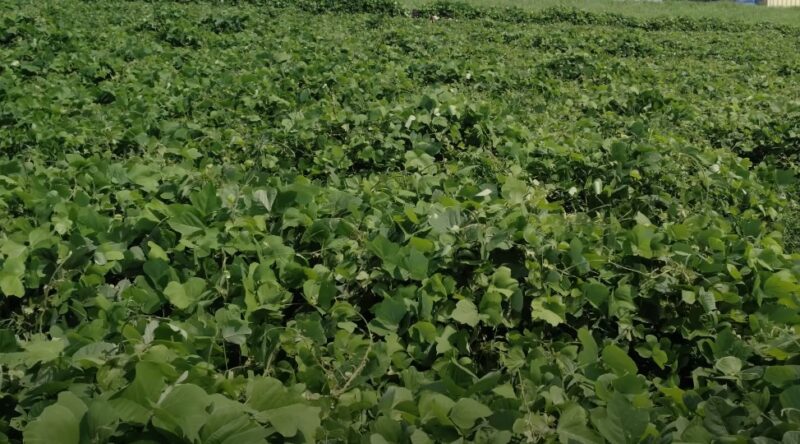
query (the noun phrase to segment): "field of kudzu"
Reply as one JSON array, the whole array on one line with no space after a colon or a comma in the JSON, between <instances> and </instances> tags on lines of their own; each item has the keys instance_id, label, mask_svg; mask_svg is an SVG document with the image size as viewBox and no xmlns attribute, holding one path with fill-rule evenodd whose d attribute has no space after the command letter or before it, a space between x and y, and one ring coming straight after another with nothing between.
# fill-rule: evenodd
<instances>
[{"instance_id":1,"label":"field of kudzu","mask_svg":"<svg viewBox=\"0 0 800 444\"><path fill-rule=\"evenodd\" d=\"M558 7L529 12L439 2L411 11L384 0L303 0L226 5L215 3L0 0L0 442L37 444L338 442L371 443L800 443L800 216L797 179L800 150L800 27L679 17L637 18Z\"/></svg>"}]
</instances>

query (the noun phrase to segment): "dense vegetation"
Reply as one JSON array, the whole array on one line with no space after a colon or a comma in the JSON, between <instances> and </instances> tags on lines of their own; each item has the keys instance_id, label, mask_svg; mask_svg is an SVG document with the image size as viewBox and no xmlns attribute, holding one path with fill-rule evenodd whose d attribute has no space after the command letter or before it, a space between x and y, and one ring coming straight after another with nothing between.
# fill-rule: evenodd
<instances>
[{"instance_id":1,"label":"dense vegetation","mask_svg":"<svg viewBox=\"0 0 800 444\"><path fill-rule=\"evenodd\" d=\"M530 11L538 11L555 8L573 8L592 13L611 13L620 14L630 18L648 19L649 18L678 17L694 19L732 21L747 23L761 23L766 22L798 26L800 22L800 8L755 7L755 5L743 5L734 0L665 0L661 1L643 0L463 0L466 4L483 8L488 7L499 8L520 8ZM430 3L430 0L398 0L400 4L408 8L418 8Z\"/></svg>"},{"instance_id":2,"label":"dense vegetation","mask_svg":"<svg viewBox=\"0 0 800 444\"><path fill-rule=\"evenodd\" d=\"M800 239L796 179L800 140L800 30L790 26L679 17L639 18L561 8L524 12L438 2L413 12L379 0L219 4L0 0L0 418L0 442L58 443L461 442L500 443L538 441L567 443L708 442L799 443L800 439Z\"/></svg>"}]
</instances>

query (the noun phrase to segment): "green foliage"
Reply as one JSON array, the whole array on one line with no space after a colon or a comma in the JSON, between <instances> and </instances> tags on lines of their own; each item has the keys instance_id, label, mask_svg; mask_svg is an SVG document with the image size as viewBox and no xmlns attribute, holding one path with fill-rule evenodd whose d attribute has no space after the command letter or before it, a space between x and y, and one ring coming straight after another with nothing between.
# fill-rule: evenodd
<instances>
[{"instance_id":1,"label":"green foliage","mask_svg":"<svg viewBox=\"0 0 800 444\"><path fill-rule=\"evenodd\" d=\"M439 2L418 10L419 19L385 1L307 1L233 4L0 1L0 132L0 442L172 442L240 444L266 442L712 442L797 442L800 431L800 256L797 252L797 115L800 86L795 71L800 55L785 48L794 28L750 27L717 20L641 19L558 8L523 13Z\"/></svg>"}]
</instances>

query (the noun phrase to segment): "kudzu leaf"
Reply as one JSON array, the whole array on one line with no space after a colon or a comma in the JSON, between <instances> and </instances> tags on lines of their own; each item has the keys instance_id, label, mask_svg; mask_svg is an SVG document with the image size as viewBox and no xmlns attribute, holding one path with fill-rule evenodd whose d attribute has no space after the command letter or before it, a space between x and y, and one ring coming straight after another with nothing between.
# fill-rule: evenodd
<instances>
[{"instance_id":1,"label":"kudzu leaf","mask_svg":"<svg viewBox=\"0 0 800 444\"><path fill-rule=\"evenodd\" d=\"M788 384L800 380L800 365L774 365L776 366L771 366L766 369L764 375L764 380L776 387L784 387Z\"/></svg>"},{"instance_id":2,"label":"kudzu leaf","mask_svg":"<svg viewBox=\"0 0 800 444\"><path fill-rule=\"evenodd\" d=\"M458 300L455 310L451 313L451 317L458 322L474 327L479 323L479 316L478 309L472 301L466 299Z\"/></svg>"},{"instance_id":3,"label":"kudzu leaf","mask_svg":"<svg viewBox=\"0 0 800 444\"><path fill-rule=\"evenodd\" d=\"M206 408L211 402L209 395L199 386L192 384L182 384L175 387L163 396L155 407L152 422L153 426L167 430L179 436L183 436L192 442L197 440L199 431L205 423L208 416Z\"/></svg>"},{"instance_id":4,"label":"kudzu leaf","mask_svg":"<svg viewBox=\"0 0 800 444\"><path fill-rule=\"evenodd\" d=\"M45 408L41 414L35 420L28 424L23 433L23 438L26 443L35 444L51 444L55 443L64 444L80 444L80 424L81 418L76 418L72 411L58 403Z\"/></svg>"},{"instance_id":5,"label":"kudzu leaf","mask_svg":"<svg viewBox=\"0 0 800 444\"><path fill-rule=\"evenodd\" d=\"M719 359L715 364L715 368L724 374L728 376L733 376L737 375L741 372L742 366L742 362L739 358L732 356L728 356Z\"/></svg>"},{"instance_id":6,"label":"kudzu leaf","mask_svg":"<svg viewBox=\"0 0 800 444\"><path fill-rule=\"evenodd\" d=\"M587 418L586 411L580 406L576 404L569 404L562 412L558 421L557 430L559 441L563 444L603 444L604 440L587 426Z\"/></svg>"},{"instance_id":7,"label":"kudzu leaf","mask_svg":"<svg viewBox=\"0 0 800 444\"><path fill-rule=\"evenodd\" d=\"M310 443L315 442L316 433L320 426L320 408L297 403L262 412L261 416L267 420L283 437L289 438L294 437L299 433L302 437L301 442L305 442Z\"/></svg>"},{"instance_id":8,"label":"kudzu leaf","mask_svg":"<svg viewBox=\"0 0 800 444\"><path fill-rule=\"evenodd\" d=\"M649 420L648 410L635 408L627 398L621 394L615 393L609 402L606 408L598 408L592 411L591 420L602 436L608 441L612 443L629 444L637 443L647 428Z\"/></svg>"},{"instance_id":9,"label":"kudzu leaf","mask_svg":"<svg viewBox=\"0 0 800 444\"><path fill-rule=\"evenodd\" d=\"M620 375L626 374L636 374L638 369L634 361L629 357L627 353L616 345L610 344L603 349L602 356L604 363L616 373Z\"/></svg>"},{"instance_id":10,"label":"kudzu leaf","mask_svg":"<svg viewBox=\"0 0 800 444\"><path fill-rule=\"evenodd\" d=\"M769 297L778 299L788 297L793 294L800 294L800 284L798 284L797 279L790 270L782 270L773 274L764 282L763 287L764 293Z\"/></svg>"},{"instance_id":11,"label":"kudzu leaf","mask_svg":"<svg viewBox=\"0 0 800 444\"><path fill-rule=\"evenodd\" d=\"M21 254L13 257L7 258L0 273L0 291L7 296L12 296L23 297L25 294L25 289L23 283L23 277L26 270L25 263L26 257Z\"/></svg>"},{"instance_id":12,"label":"kudzu leaf","mask_svg":"<svg viewBox=\"0 0 800 444\"><path fill-rule=\"evenodd\" d=\"M207 418L200 432L200 441L204 444L248 444L263 443L267 435L267 428L260 425L248 415L243 405L226 399L222 400L217 397L212 396L213 410Z\"/></svg>"},{"instance_id":13,"label":"kudzu leaf","mask_svg":"<svg viewBox=\"0 0 800 444\"><path fill-rule=\"evenodd\" d=\"M464 430L472 428L478 419L487 417L492 414L492 410L483 404L470 398L461 398L454 404L450 413L450 417L455 425Z\"/></svg>"},{"instance_id":14,"label":"kudzu leaf","mask_svg":"<svg viewBox=\"0 0 800 444\"><path fill-rule=\"evenodd\" d=\"M593 336L586 327L582 327L577 332L578 339L581 342L582 348L578 355L578 359L581 365L588 365L596 363L599 352L598 346Z\"/></svg>"},{"instance_id":15,"label":"kudzu leaf","mask_svg":"<svg viewBox=\"0 0 800 444\"><path fill-rule=\"evenodd\" d=\"M176 281L171 281L163 291L168 300L176 307L183 310L189 308L200 300L206 286L206 281L200 278L192 277L182 284Z\"/></svg>"},{"instance_id":16,"label":"kudzu leaf","mask_svg":"<svg viewBox=\"0 0 800 444\"><path fill-rule=\"evenodd\" d=\"M532 310L531 315L533 319L542 320L553 326L557 326L565 321L565 315L566 309L560 296L552 296L548 297L539 297L534 299L531 303Z\"/></svg>"},{"instance_id":17,"label":"kudzu leaf","mask_svg":"<svg viewBox=\"0 0 800 444\"><path fill-rule=\"evenodd\" d=\"M783 391L779 396L781 404L784 409L791 409L796 411L800 411L800 385L795 385Z\"/></svg>"}]
</instances>

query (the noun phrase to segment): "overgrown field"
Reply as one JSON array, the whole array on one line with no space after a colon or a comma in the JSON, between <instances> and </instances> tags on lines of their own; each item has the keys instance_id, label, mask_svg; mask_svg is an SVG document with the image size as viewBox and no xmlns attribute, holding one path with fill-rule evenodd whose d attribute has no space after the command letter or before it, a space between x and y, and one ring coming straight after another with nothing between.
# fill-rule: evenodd
<instances>
[{"instance_id":1,"label":"overgrown field","mask_svg":"<svg viewBox=\"0 0 800 444\"><path fill-rule=\"evenodd\" d=\"M228 6L210 3L0 0L0 443L219 443L306 442L425 443L437 442L708 443L800 443L800 220L796 178L800 148L800 27L680 17L637 18L560 8L529 12L475 9L461 4L431 4L414 14L379 0L316 0Z\"/></svg>"},{"instance_id":2,"label":"overgrown field","mask_svg":"<svg viewBox=\"0 0 800 444\"><path fill-rule=\"evenodd\" d=\"M556 7L576 8L594 13L617 13L639 18L660 18L666 16L678 16L699 19L718 19L745 22L769 22L800 26L800 8L778 8L739 4L734 0L702 0L698 1L684 0L664 0L660 2L644 0L463 0L470 5L480 7L495 7L499 8L514 7L529 10L540 10ZM431 2L426 0L397 0L403 5L410 8L419 8Z\"/></svg>"}]
</instances>

